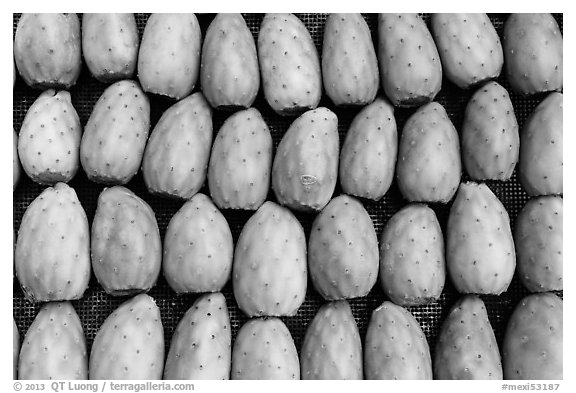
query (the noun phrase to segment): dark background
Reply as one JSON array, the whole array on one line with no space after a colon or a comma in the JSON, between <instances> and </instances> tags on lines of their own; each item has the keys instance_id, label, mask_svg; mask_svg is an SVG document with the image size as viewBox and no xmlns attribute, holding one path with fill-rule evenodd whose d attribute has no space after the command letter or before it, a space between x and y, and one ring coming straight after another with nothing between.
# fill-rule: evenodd
<instances>
[{"instance_id":1,"label":"dark background","mask_svg":"<svg viewBox=\"0 0 576 393\"><path fill-rule=\"evenodd\" d=\"M82 322L89 350L99 328L107 316L127 298L107 296L92 274L90 285L83 298L72 302ZM166 351L178 322L197 297L193 295L176 296L161 275L157 284L149 293L156 301L160 309L164 328ZM419 322L428 340L432 354L440 327L449 309L460 296L455 290L448 276L441 300L433 304L409 308ZM528 294L515 276L508 290L500 296L482 296L498 341L501 345L507 322L512 310L522 297ZM84 127L96 101L107 86L93 78L84 64L76 85L70 89L73 104L77 111ZM324 301L316 292L309 279L306 299L296 316L282 318L290 330L299 352L308 325ZM151 205L155 213L162 238L170 219L184 202L160 198L147 193L140 171L126 186ZM407 202L402 198L395 181L386 195L380 202L361 200L373 220L379 239L387 220ZM488 185L506 207L513 225L517 215L529 198L520 185L516 171L509 182L489 181ZM444 78L442 89L435 100L443 105L456 128L460 131L466 104L473 92L459 89ZM23 215L30 202L40 194L45 187L32 182L24 173L13 195L14 231L18 230ZM351 300L350 304L364 342L365 335L371 312L386 299L378 283L367 297ZM80 167L76 177L68 184L75 189L91 223L94 216L98 196L105 186L90 182ZM13 93L13 127L18 132L28 109L41 92L30 88L18 76ZM27 302L16 278L14 278L13 289L14 317L22 338L41 307ZM261 89L253 106L259 109L272 134L275 153L278 143L295 117L279 117L266 103ZM297 14L309 30L320 55L322 51L323 28L326 14ZM509 91L520 128L531 112L544 97L540 96L526 98ZM360 109L339 109L324 95L320 104L334 111L338 115L341 146L351 121ZM232 287L230 281L223 290L229 307L233 339L241 326L248 319L238 307L232 294ZM223 214L227 219L236 242L243 226L253 212L224 210ZM154 127L161 115L174 101L149 95L151 107L151 126ZM244 14L244 17L256 40L263 14ZM450 205L432 205L444 232ZM407 119L416 109L396 109L395 114L399 133ZM507 14L490 14L490 18L501 39ZM315 214L295 213L308 237ZM363 14L372 32L374 43L377 46L377 14ZM214 111L214 136L230 113ZM197 14L203 35L215 14ZM135 14L141 38L149 14ZM504 75L496 80L508 90L509 85ZM554 14L562 30L563 14ZM14 14L13 22L15 31L20 14ZM210 195L206 184L200 192ZM338 185L334 197L342 192ZM271 190L268 199L276 200ZM429 15L423 14L424 19L429 23ZM199 80L194 91L200 91ZM462 181L469 180L464 172Z\"/></svg>"}]
</instances>

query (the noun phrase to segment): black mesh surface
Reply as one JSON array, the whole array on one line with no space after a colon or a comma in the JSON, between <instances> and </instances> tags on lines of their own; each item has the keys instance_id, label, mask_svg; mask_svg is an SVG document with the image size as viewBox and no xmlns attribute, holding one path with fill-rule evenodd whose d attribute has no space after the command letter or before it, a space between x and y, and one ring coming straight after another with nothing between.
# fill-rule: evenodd
<instances>
[{"instance_id":1,"label":"black mesh surface","mask_svg":"<svg viewBox=\"0 0 576 393\"><path fill-rule=\"evenodd\" d=\"M81 319L89 349L99 328L107 316L127 298L108 296L93 277L83 299L72 302ZM161 311L167 349L177 324L197 296L193 295L176 296L161 276L158 283L149 293L156 301ZM447 278L446 286L440 300L434 304L409 308L423 328L433 353L439 328L449 309L460 296ZM508 290L500 296L483 296L498 342L502 341L507 321L512 310L519 300L528 293L515 277ZM84 127L96 101L107 86L93 78L84 64L78 83L71 90L72 101ZM299 350L308 324L324 301L315 291L310 281L306 299L296 316L282 319L287 325ZM163 237L170 219L183 203L153 196L147 192L140 172L127 186L153 207ZM406 204L394 182L383 200L378 202L361 200L372 218L379 238L385 224L393 214ZM487 182L506 208L513 224L518 213L528 199L515 174L509 182ZM436 99L443 105L456 128L460 130L466 104L473 91L463 91L444 79L442 89ZM98 196L104 187L88 180L81 168L69 184L75 189L91 223L94 216ZM367 297L350 301L351 306L363 339L366 331L371 312L387 298L377 284ZM31 201L40 194L44 187L34 183L24 175L13 196L14 230L18 230L24 211ZM38 96L41 91L30 89L19 76L14 89L13 127L18 133L27 110ZM13 298L14 316L21 334L25 334L40 306L26 302L17 280L13 281ZM275 148L294 118L279 117L265 102L261 89L254 106L260 110L272 133ZM524 98L510 91L511 98L520 127L543 97ZM320 54L325 14L297 14L309 30ZM336 109L325 95L320 104L333 110L338 116L341 145L352 119L360 109ZM229 282L223 291L228 303L234 340L240 326L248 319L236 305ZM252 212L223 211L236 241L243 226ZM173 102L150 95L152 128L160 116ZM245 19L256 39L263 14L244 14ZM450 205L432 205L444 231ZM399 132L408 117L415 109L397 109L395 113ZM296 213L308 236L315 214ZM501 38L506 15L494 14L489 16ZM199 14L198 18L204 35L215 14ZM218 130L229 113L214 111L214 133ZM376 45L376 14L365 14ZM149 14L137 14L138 29L141 35ZM502 75L497 81L508 89L510 85ZM562 30L563 14L555 14ZM14 14L14 32L20 15ZM201 192L210 195L205 185ZM271 191L268 200L276 200ZM338 185L334 195L341 192ZM463 181L469 180L464 173Z\"/></svg>"}]
</instances>

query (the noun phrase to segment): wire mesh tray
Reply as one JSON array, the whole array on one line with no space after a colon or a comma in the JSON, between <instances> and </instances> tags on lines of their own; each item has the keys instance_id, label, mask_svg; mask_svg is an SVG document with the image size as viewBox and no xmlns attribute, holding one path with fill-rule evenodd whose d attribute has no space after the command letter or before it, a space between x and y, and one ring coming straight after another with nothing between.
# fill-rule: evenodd
<instances>
[{"instance_id":1,"label":"wire mesh tray","mask_svg":"<svg viewBox=\"0 0 576 393\"><path fill-rule=\"evenodd\" d=\"M107 316L127 298L108 296L92 276L89 287L82 299L72 302L81 320L89 349L99 328ZM167 350L178 322L198 295L176 296L162 276L149 292L160 308ZM446 285L439 301L428 305L409 308L420 324L428 340L433 355L439 329L450 308L460 296L447 278ZM515 276L507 291L499 296L482 296L497 339L501 345L508 319L515 305L528 293ZM84 64L76 85L70 90L73 104L84 127L97 100L107 86L93 78ZM184 202L155 197L147 192L141 172L126 185L153 207L163 239L169 221ZM324 301L309 282L306 300L295 316L282 318L289 329L299 351L308 325ZM395 181L381 202L362 200L374 223L378 237L391 216L407 203L402 197ZM506 207L513 225L519 212L529 198L520 185L516 171L509 182L489 181L488 185ZM444 79L442 88L435 100L443 105L456 128L460 130L466 105L473 91L463 91ZM368 296L349 301L363 341L371 312L387 298L377 284ZM69 183L76 191L91 224L94 216L98 197L104 186L89 181L83 171L79 170L75 178ZM16 233L28 204L41 193L43 187L23 176L13 196L13 225ZM41 92L30 88L18 77L13 94L13 125L15 130L19 130L27 110ZM23 336L41 307L27 302L15 277L13 287L14 318ZM266 102L261 89L253 106L260 110L271 131L275 149L294 118L287 118L276 115ZM323 30L326 14L297 14L309 30L320 54L322 48ZM510 95L520 128L543 97L524 98L510 91ZM222 291L226 298L230 313L233 341L239 329L248 319L238 307L233 296L230 281ZM343 144L345 134L353 118L360 109L336 109L327 97L323 96L320 106L328 107L338 115L340 143ZM223 214L229 223L235 243L243 226L252 213L224 209ZM152 129L161 115L173 102L155 96L150 96ZM251 31L256 39L263 14L243 14ZM436 213L442 228L445 233L449 205L430 205ZM315 215L295 212L308 237ZM396 109L395 114L399 132L414 109ZM506 14L490 14L490 18L501 38ZM376 45L377 14L364 14ZM229 114L214 110L213 121L215 134ZM198 18L203 35L215 14L199 14ZM149 14L136 14L138 29L141 36ZM563 14L554 14L562 31L563 25ZM509 84L502 75L497 81L508 90ZM20 15L13 14L14 33ZM342 192L338 184L334 196ZM201 192L209 195L206 184ZM276 200L271 191L267 199ZM423 14L424 19L429 22L429 15ZM469 180L464 172L462 180ZM198 82L195 91L199 90Z\"/></svg>"}]
</instances>

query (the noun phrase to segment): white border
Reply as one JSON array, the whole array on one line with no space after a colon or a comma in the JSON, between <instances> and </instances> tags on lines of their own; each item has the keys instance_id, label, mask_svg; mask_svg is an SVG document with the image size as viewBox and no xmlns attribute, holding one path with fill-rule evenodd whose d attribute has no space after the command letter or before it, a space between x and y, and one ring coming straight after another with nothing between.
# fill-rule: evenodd
<instances>
[{"instance_id":1,"label":"white border","mask_svg":"<svg viewBox=\"0 0 576 393\"><path fill-rule=\"evenodd\" d=\"M505 2L501 0L463 1L423 1L355 0L346 2L302 0L274 1L239 0L235 2L212 0L207 1L187 0L177 2L141 0L99 0L91 2L46 0L42 1L18 1L4 0L0 16L2 33L0 39L3 60L0 64L2 80L0 118L7 119L12 117L12 95L8 87L12 79L12 41L12 12L49 12L78 10L93 12L132 12L136 11L159 12L289 12L453 12L457 11L476 12L564 12L564 64L565 101L564 127L567 131L564 137L564 145L568 148L564 155L565 167L565 197L568 201L564 205L565 238L564 263L566 315L564 319L565 332L574 331L574 316L575 310L571 285L574 281L574 267L576 257L571 239L574 234L574 207L572 199L575 174L573 155L575 129L573 111L573 101L574 50L576 46L573 33L574 19L568 1ZM492 392L501 391L502 382L453 382L439 381L427 382L407 381L403 382L369 381L343 382L328 381L320 382L261 382L233 382L233 384L218 382L195 382L195 390L216 392L233 390L238 393L260 391L288 392L297 389L301 391L379 391L416 390L428 392ZM0 155L6 169L0 172L2 188L0 205L1 215L0 249L2 257L2 273L0 277L0 306L4 321L0 326L2 354L0 372L0 389L7 392L13 391L12 372L12 335L8 316L12 306L12 284L11 263L13 255L12 230L12 199L9 195L11 175L12 136L6 128L1 134ZM569 371L573 363L570 355L574 345L574 334L564 334L565 361L564 380L561 384L561 391L576 391L574 374ZM20 332L22 338L26 332Z\"/></svg>"}]
</instances>

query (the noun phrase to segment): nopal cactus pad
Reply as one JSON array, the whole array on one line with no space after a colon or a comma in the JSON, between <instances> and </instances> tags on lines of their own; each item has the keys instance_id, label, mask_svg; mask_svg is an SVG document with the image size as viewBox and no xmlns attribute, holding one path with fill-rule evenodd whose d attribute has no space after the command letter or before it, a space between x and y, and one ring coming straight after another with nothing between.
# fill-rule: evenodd
<instances>
[{"instance_id":1,"label":"nopal cactus pad","mask_svg":"<svg viewBox=\"0 0 576 393\"><path fill-rule=\"evenodd\" d=\"M300 380L300 368L297 350L291 335L285 324L279 318L254 318L245 323L240 329L234 343L232 355L232 364L231 379L240 380Z\"/></svg>"},{"instance_id":2,"label":"nopal cactus pad","mask_svg":"<svg viewBox=\"0 0 576 393\"><path fill-rule=\"evenodd\" d=\"M253 214L243 227L237 242L234 256L233 271L233 289L235 298L241 310L250 316L294 316L304 300L307 286L306 240L303 229L300 223L289 210L268 200Z\"/></svg>"},{"instance_id":3,"label":"nopal cactus pad","mask_svg":"<svg viewBox=\"0 0 576 393\"><path fill-rule=\"evenodd\" d=\"M216 15L207 30L202 49L200 76L202 91L210 104L214 108L247 108L251 106L255 99L260 87L260 77L256 45L253 37L242 15L238 13L221 13Z\"/></svg>"},{"instance_id":4,"label":"nopal cactus pad","mask_svg":"<svg viewBox=\"0 0 576 393\"><path fill-rule=\"evenodd\" d=\"M154 213L148 204L127 188L119 186L104 189L98 197L98 202L91 230L91 256L94 273L98 281L108 294L119 296L148 291L156 282L160 271L162 254L159 230Z\"/></svg>"},{"instance_id":5,"label":"nopal cactus pad","mask_svg":"<svg viewBox=\"0 0 576 393\"><path fill-rule=\"evenodd\" d=\"M80 158L83 168L89 179L96 182L113 185L120 185L128 183L138 172L148 137L150 126L150 105L147 97L140 87L138 83L130 80L123 80L110 85L102 94L96 103L88 120L82 139L80 150Z\"/></svg>"},{"instance_id":6,"label":"nopal cactus pad","mask_svg":"<svg viewBox=\"0 0 576 393\"><path fill-rule=\"evenodd\" d=\"M57 91L50 89L43 92L34 102L27 112L21 127L18 140L18 154L24 170L29 177L34 181L41 184L53 185L58 182L68 182L76 175L79 165L79 157L80 143L82 136L82 127L77 113L71 102L71 97L68 91Z\"/></svg>"},{"instance_id":7,"label":"nopal cactus pad","mask_svg":"<svg viewBox=\"0 0 576 393\"><path fill-rule=\"evenodd\" d=\"M447 227L447 237L446 256L448 272L457 290L462 293L491 294L498 295L507 290L513 276L516 264L516 255L508 213L496 195L483 183L468 182L460 185L457 196L450 210Z\"/></svg>"},{"instance_id":8,"label":"nopal cactus pad","mask_svg":"<svg viewBox=\"0 0 576 393\"><path fill-rule=\"evenodd\" d=\"M138 56L138 77L145 92L166 96L173 99L179 100L189 95L193 90L197 82L200 69L201 43L201 30L196 16L192 13L156 13L151 15L147 21L143 34Z\"/></svg>"},{"instance_id":9,"label":"nopal cactus pad","mask_svg":"<svg viewBox=\"0 0 576 393\"><path fill-rule=\"evenodd\" d=\"M164 364L164 332L160 317L160 311L153 298L145 294L139 294L123 303L108 316L96 334L92 347L89 360L89 377L93 380L109 380L113 379L122 380L158 380L162 379Z\"/></svg>"},{"instance_id":10,"label":"nopal cactus pad","mask_svg":"<svg viewBox=\"0 0 576 393\"><path fill-rule=\"evenodd\" d=\"M75 85L80 73L82 64L81 49L81 38L80 23L78 17L75 13L23 13L19 19L14 40L14 58L19 72L26 83L33 88L44 89L52 88L57 89L68 89Z\"/></svg>"},{"instance_id":11,"label":"nopal cactus pad","mask_svg":"<svg viewBox=\"0 0 576 393\"><path fill-rule=\"evenodd\" d=\"M272 165L272 187L279 203L295 210L308 211L319 211L330 201L335 188L338 174L339 145L338 126L338 120L335 114L327 108L319 108L304 113L292 123L280 142Z\"/></svg>"},{"instance_id":12,"label":"nopal cactus pad","mask_svg":"<svg viewBox=\"0 0 576 393\"><path fill-rule=\"evenodd\" d=\"M442 69L440 57L433 39L425 23L418 14L398 14L387 13L378 15L378 54L382 86L386 95L395 106L406 107L419 106L433 100L440 90L442 83Z\"/></svg>"},{"instance_id":13,"label":"nopal cactus pad","mask_svg":"<svg viewBox=\"0 0 576 393\"><path fill-rule=\"evenodd\" d=\"M308 259L310 274L314 286L321 296L328 300L350 299L365 296L372 288L377 280L379 259L378 250L378 242L372 220L360 201L347 195L340 195L332 200L320 213L313 222L309 238Z\"/></svg>"},{"instance_id":14,"label":"nopal cactus pad","mask_svg":"<svg viewBox=\"0 0 576 393\"><path fill-rule=\"evenodd\" d=\"M316 108L319 104L322 93L322 80L319 56L310 34L303 22L292 14L266 14L261 24L258 36L258 53L263 89L266 100L275 112L281 115L288 115Z\"/></svg>"},{"instance_id":15,"label":"nopal cactus pad","mask_svg":"<svg viewBox=\"0 0 576 393\"><path fill-rule=\"evenodd\" d=\"M376 53L368 25L360 13L348 13L346 14L328 14L324 28L322 59L322 74L325 92L336 106L362 106L371 103L374 99L378 90L380 81Z\"/></svg>"},{"instance_id":16,"label":"nopal cactus pad","mask_svg":"<svg viewBox=\"0 0 576 393\"><path fill-rule=\"evenodd\" d=\"M177 293L183 293L214 292L222 289L230 277L232 268L233 246L232 235L226 219L206 195L198 193L182 206L169 222L164 239L163 258L163 273L170 287Z\"/></svg>"},{"instance_id":17,"label":"nopal cactus pad","mask_svg":"<svg viewBox=\"0 0 576 393\"><path fill-rule=\"evenodd\" d=\"M231 359L231 325L225 298L220 292L201 295L192 305L181 319L171 340L170 349L168 353L164 370L164 380L226 380L230 379Z\"/></svg>"},{"instance_id":18,"label":"nopal cactus pad","mask_svg":"<svg viewBox=\"0 0 576 393\"><path fill-rule=\"evenodd\" d=\"M87 288L91 273L89 260L90 246L90 237L87 216L74 190L64 183L59 183L52 187L48 187L35 199L30 203L23 216L18 233L15 254L15 262L16 274L25 295L29 300L37 302L72 300L81 298Z\"/></svg>"},{"instance_id":19,"label":"nopal cactus pad","mask_svg":"<svg viewBox=\"0 0 576 393\"><path fill-rule=\"evenodd\" d=\"M386 301L373 311L368 324L364 353L364 369L366 379L375 380L432 380L432 365L430 351L426 337L415 317L406 309L388 301Z\"/></svg>"},{"instance_id":20,"label":"nopal cactus pad","mask_svg":"<svg viewBox=\"0 0 576 393\"><path fill-rule=\"evenodd\" d=\"M145 183L151 193L166 197L182 199L188 199L198 192L203 185L206 177L213 135L212 110L202 94L198 92L184 99L173 105L164 112L152 132L144 153L142 168Z\"/></svg>"},{"instance_id":21,"label":"nopal cactus pad","mask_svg":"<svg viewBox=\"0 0 576 393\"><path fill-rule=\"evenodd\" d=\"M390 187L393 179L398 147L398 135L393 106L383 98L379 97L372 103L363 108L354 118L348 130L341 150L339 166L339 180L344 192L351 195L374 200L382 199Z\"/></svg>"},{"instance_id":22,"label":"nopal cactus pad","mask_svg":"<svg viewBox=\"0 0 576 393\"><path fill-rule=\"evenodd\" d=\"M301 378L307 380L359 380L363 379L362 354L362 346L357 325L348 302L344 300L330 302L323 305L308 326L301 349Z\"/></svg>"},{"instance_id":23,"label":"nopal cactus pad","mask_svg":"<svg viewBox=\"0 0 576 393\"><path fill-rule=\"evenodd\" d=\"M84 59L92 75L101 82L113 82L118 80L132 78L136 68L138 52L140 41L135 16L131 13L102 13L96 14L84 13L82 21L82 48Z\"/></svg>"},{"instance_id":24,"label":"nopal cactus pad","mask_svg":"<svg viewBox=\"0 0 576 393\"><path fill-rule=\"evenodd\" d=\"M19 357L19 380L84 380L88 378L88 358L84 332L79 318L74 308L70 302L49 302L41 308L24 337Z\"/></svg>"}]
</instances>

